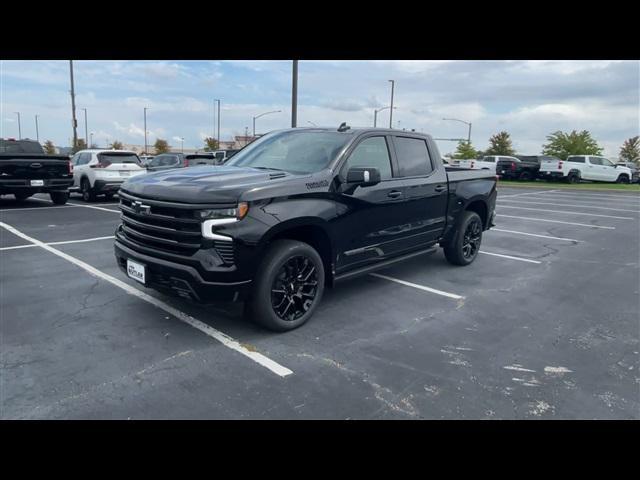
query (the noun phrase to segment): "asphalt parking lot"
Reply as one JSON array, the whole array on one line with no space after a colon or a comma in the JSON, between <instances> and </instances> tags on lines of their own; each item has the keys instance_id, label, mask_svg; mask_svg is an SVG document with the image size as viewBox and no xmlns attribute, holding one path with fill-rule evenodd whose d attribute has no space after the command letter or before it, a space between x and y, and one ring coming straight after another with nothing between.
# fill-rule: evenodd
<instances>
[{"instance_id":1,"label":"asphalt parking lot","mask_svg":"<svg viewBox=\"0 0 640 480\"><path fill-rule=\"evenodd\" d=\"M111 237L119 220L117 201L88 204L75 195L66 206L53 206L43 194L18 205L10 196L0 198L1 419L178 418L255 419L640 419L639 327L640 295L640 194L538 189L499 188L497 227L485 233L480 257L470 267L451 267L439 251L342 284L328 292L313 319L299 330L275 335L241 319L240 305L198 306L148 290L125 277L115 264Z\"/></svg>"}]
</instances>

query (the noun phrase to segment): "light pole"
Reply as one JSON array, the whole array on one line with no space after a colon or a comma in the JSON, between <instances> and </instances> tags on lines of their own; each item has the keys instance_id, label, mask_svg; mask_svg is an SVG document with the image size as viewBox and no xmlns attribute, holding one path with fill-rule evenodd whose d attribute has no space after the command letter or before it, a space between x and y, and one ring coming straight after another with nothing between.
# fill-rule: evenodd
<instances>
[{"instance_id":1,"label":"light pole","mask_svg":"<svg viewBox=\"0 0 640 480\"><path fill-rule=\"evenodd\" d=\"M218 147L219 147L220 141L220 99L216 99L215 102L217 102L218 107L217 112L217 137L216 139L218 143Z\"/></svg>"},{"instance_id":2,"label":"light pole","mask_svg":"<svg viewBox=\"0 0 640 480\"><path fill-rule=\"evenodd\" d=\"M465 124L468 125L468 137L467 142L469 142L470 144L470 140L472 124L471 122L466 122L466 121L453 118L444 118L441 120L452 121L457 121Z\"/></svg>"},{"instance_id":3,"label":"light pole","mask_svg":"<svg viewBox=\"0 0 640 480\"><path fill-rule=\"evenodd\" d=\"M72 115L73 137L73 150L75 153L77 146L77 122L76 118L75 97L74 83L73 70L73 62L74 61L70 60L70 82L71 90L70 90L72 105Z\"/></svg>"},{"instance_id":4,"label":"light pole","mask_svg":"<svg viewBox=\"0 0 640 480\"><path fill-rule=\"evenodd\" d=\"M90 132L90 143L88 147L89 148L94 148L92 147L93 143L93 139L92 141L94 133L95 132Z\"/></svg>"},{"instance_id":5,"label":"light pole","mask_svg":"<svg viewBox=\"0 0 640 480\"><path fill-rule=\"evenodd\" d=\"M146 113L149 108L150 107L144 107L144 154L147 155L147 122L146 117L147 119Z\"/></svg>"},{"instance_id":6,"label":"light pole","mask_svg":"<svg viewBox=\"0 0 640 480\"><path fill-rule=\"evenodd\" d=\"M87 148L91 148L89 146L88 130L87 115L87 110L86 108L82 108L83 111L84 109L85 130L85 141L87 145Z\"/></svg>"},{"instance_id":7,"label":"light pole","mask_svg":"<svg viewBox=\"0 0 640 480\"><path fill-rule=\"evenodd\" d=\"M18 121L19 138L18 138L20 141L21 137L21 125L20 116L20 112L13 112L17 115Z\"/></svg>"},{"instance_id":8,"label":"light pole","mask_svg":"<svg viewBox=\"0 0 640 480\"><path fill-rule=\"evenodd\" d=\"M256 133L255 130L255 123L256 119L266 115L276 113L280 113L281 111L279 110L277 111L271 111L263 113L253 117L253 136L254 138Z\"/></svg>"},{"instance_id":9,"label":"light pole","mask_svg":"<svg viewBox=\"0 0 640 480\"><path fill-rule=\"evenodd\" d=\"M291 123L291 127L296 129L297 125L297 102L298 80L298 60L293 60L292 69L292 100Z\"/></svg>"},{"instance_id":10,"label":"light pole","mask_svg":"<svg viewBox=\"0 0 640 480\"><path fill-rule=\"evenodd\" d=\"M390 106L387 106L380 109L374 110L374 128L377 127L377 114L380 112L390 108ZM395 109L397 109L397 107L392 107Z\"/></svg>"},{"instance_id":11,"label":"light pole","mask_svg":"<svg viewBox=\"0 0 640 480\"><path fill-rule=\"evenodd\" d=\"M388 80L391 84L391 93L390 108L389 127L390 128L392 128L392 117L394 106L393 108L394 94L394 90L395 80Z\"/></svg>"},{"instance_id":12,"label":"light pole","mask_svg":"<svg viewBox=\"0 0 640 480\"><path fill-rule=\"evenodd\" d=\"M38 144L39 142L39 136L38 119L39 115L36 114L35 117L36 135Z\"/></svg>"}]
</instances>

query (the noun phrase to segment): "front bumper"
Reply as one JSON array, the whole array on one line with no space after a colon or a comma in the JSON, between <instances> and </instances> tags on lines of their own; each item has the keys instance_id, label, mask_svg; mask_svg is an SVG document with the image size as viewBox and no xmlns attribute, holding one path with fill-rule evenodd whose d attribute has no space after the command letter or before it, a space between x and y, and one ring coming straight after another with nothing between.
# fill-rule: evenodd
<instances>
[{"instance_id":1,"label":"front bumper","mask_svg":"<svg viewBox=\"0 0 640 480\"><path fill-rule=\"evenodd\" d=\"M186 299L200 303L238 301L245 300L252 280L237 282L221 282L205 281L196 269L190 266L177 263L142 254L133 250L117 240L114 245L114 252L119 267L126 275L127 259L130 259L145 266L146 281L145 286L168 294L179 296Z\"/></svg>"}]
</instances>

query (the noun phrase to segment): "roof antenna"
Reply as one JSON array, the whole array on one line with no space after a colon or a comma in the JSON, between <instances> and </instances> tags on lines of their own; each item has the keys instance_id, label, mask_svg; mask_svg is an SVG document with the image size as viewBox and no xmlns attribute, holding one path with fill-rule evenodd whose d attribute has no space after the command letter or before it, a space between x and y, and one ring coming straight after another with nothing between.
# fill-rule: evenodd
<instances>
[{"instance_id":1,"label":"roof antenna","mask_svg":"<svg viewBox=\"0 0 640 480\"><path fill-rule=\"evenodd\" d=\"M351 127L346 124L346 122L342 122L338 129L338 132L344 132L350 129Z\"/></svg>"}]
</instances>

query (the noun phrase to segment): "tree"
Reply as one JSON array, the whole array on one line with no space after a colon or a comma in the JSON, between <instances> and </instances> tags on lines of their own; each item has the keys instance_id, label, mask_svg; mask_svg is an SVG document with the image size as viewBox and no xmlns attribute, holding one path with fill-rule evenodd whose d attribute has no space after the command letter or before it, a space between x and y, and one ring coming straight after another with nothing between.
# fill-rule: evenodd
<instances>
[{"instance_id":1,"label":"tree","mask_svg":"<svg viewBox=\"0 0 640 480\"><path fill-rule=\"evenodd\" d=\"M74 147L73 146L73 151L74 153L87 148L87 146L85 140L81 138L78 138Z\"/></svg>"},{"instance_id":2,"label":"tree","mask_svg":"<svg viewBox=\"0 0 640 480\"><path fill-rule=\"evenodd\" d=\"M453 158L458 159L473 159L477 158L478 153L472 146L471 142L467 141L459 141L455 154L454 153Z\"/></svg>"},{"instance_id":3,"label":"tree","mask_svg":"<svg viewBox=\"0 0 640 480\"><path fill-rule=\"evenodd\" d=\"M569 155L602 155L603 150L592 137L589 131L585 130L578 132L574 130L569 134L559 131L557 131L547 136L548 143L543 146L542 154L546 155L555 156L565 161Z\"/></svg>"},{"instance_id":4,"label":"tree","mask_svg":"<svg viewBox=\"0 0 640 480\"><path fill-rule=\"evenodd\" d=\"M156 155L157 154L165 153L169 152L169 146L166 140L158 138L154 145Z\"/></svg>"},{"instance_id":5,"label":"tree","mask_svg":"<svg viewBox=\"0 0 640 480\"><path fill-rule=\"evenodd\" d=\"M123 145L122 142L115 140L111 143L111 148L116 150L120 150L123 149Z\"/></svg>"},{"instance_id":6,"label":"tree","mask_svg":"<svg viewBox=\"0 0 640 480\"><path fill-rule=\"evenodd\" d=\"M489 149L485 152L484 151L485 155L506 155L510 156L515 155L515 151L513 148L509 132L502 131L490 137L489 141L490 145Z\"/></svg>"},{"instance_id":7,"label":"tree","mask_svg":"<svg viewBox=\"0 0 640 480\"><path fill-rule=\"evenodd\" d=\"M204 150L207 151L214 151L219 149L219 142L215 139L211 137L208 137L204 139L205 145L206 145Z\"/></svg>"},{"instance_id":8,"label":"tree","mask_svg":"<svg viewBox=\"0 0 640 480\"><path fill-rule=\"evenodd\" d=\"M52 141L50 140L48 140L44 143L43 148L46 154L50 154L51 155L56 153L56 149Z\"/></svg>"},{"instance_id":9,"label":"tree","mask_svg":"<svg viewBox=\"0 0 640 480\"><path fill-rule=\"evenodd\" d=\"M623 144L620 150L619 156L621 160L630 161L637 163L640 163L640 136L636 136L626 140Z\"/></svg>"}]
</instances>

